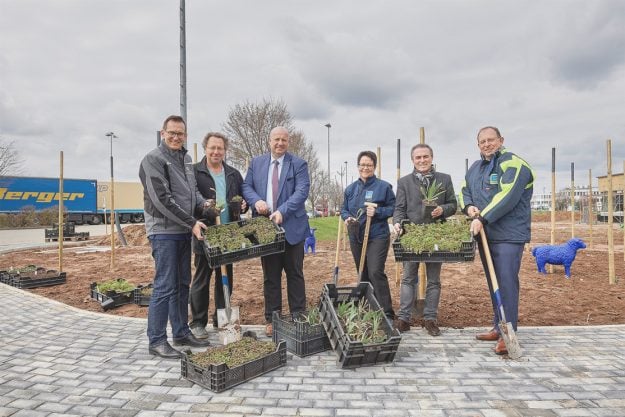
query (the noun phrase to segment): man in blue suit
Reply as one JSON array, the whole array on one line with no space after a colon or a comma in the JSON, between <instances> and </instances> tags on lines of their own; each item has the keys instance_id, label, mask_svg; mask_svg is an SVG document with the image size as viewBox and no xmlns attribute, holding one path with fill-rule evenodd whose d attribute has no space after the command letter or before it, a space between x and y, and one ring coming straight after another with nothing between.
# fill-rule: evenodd
<instances>
[{"instance_id":1,"label":"man in blue suit","mask_svg":"<svg viewBox=\"0 0 625 417\"><path fill-rule=\"evenodd\" d=\"M306 310L306 296L303 272L304 242L309 233L309 226L305 206L309 191L310 183L307 161L287 152L289 144L289 133L286 128L279 126L271 130L269 138L270 153L253 158L247 172L242 188L243 196L255 215L264 215L285 229L285 252L278 254L261 257L264 279L264 292L266 328L266 335L271 336L273 332L271 320L273 311L281 312L282 308L281 278L283 269L286 274L289 311L293 315Z\"/></svg>"}]
</instances>

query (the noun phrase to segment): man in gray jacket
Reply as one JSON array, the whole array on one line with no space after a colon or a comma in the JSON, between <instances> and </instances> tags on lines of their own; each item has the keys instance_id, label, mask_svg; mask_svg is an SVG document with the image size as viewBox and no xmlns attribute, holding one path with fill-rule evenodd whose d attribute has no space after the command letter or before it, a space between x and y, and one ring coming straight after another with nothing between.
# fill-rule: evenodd
<instances>
[{"instance_id":1,"label":"man in gray jacket","mask_svg":"<svg viewBox=\"0 0 625 417\"><path fill-rule=\"evenodd\" d=\"M207 227L193 217L194 210L201 209L206 202L199 193L197 188L191 159L183 145L186 137L186 124L181 116L170 116L164 121L161 133L161 144L145 156L140 165L139 175L144 189L144 202L145 226L155 262L155 274L149 308L147 334L149 341L149 353L165 358L178 358L182 355L168 343L166 329L168 317L171 324L174 345L184 345L198 347L208 346L209 342L195 338L188 325L188 309L189 287L191 279L191 233L198 239L203 239L201 230Z\"/></svg>"},{"instance_id":2,"label":"man in gray jacket","mask_svg":"<svg viewBox=\"0 0 625 417\"><path fill-rule=\"evenodd\" d=\"M456 212L457 204L451 177L447 174L435 172L433 165L433 150L428 144L416 144L411 150L411 157L414 167L414 172L399 179L397 188L395 209L393 217L394 227L397 233L401 233L401 222L406 219L416 224L430 223L439 220L443 220ZM441 288L440 277L441 263L426 263L427 285L424 312L424 327L431 336L438 336L440 332L437 321L438 306L440 298ZM400 332L409 331L412 307L414 303L417 288L419 263L413 262L403 262L404 270L400 290L400 307L397 327ZM435 184L440 184L440 194L431 202L434 206L431 212L425 212L425 197L421 190L426 190Z\"/></svg>"}]
</instances>

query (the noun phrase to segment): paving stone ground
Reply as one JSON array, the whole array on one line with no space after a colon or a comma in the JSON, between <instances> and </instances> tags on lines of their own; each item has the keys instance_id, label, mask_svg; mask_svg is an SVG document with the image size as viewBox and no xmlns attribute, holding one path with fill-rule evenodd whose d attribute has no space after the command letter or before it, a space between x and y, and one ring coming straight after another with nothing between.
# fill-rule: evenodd
<instances>
[{"instance_id":1,"label":"paving stone ground","mask_svg":"<svg viewBox=\"0 0 625 417\"><path fill-rule=\"evenodd\" d=\"M330 351L302 358L289 354L287 365L221 393L215 393L181 378L179 361L159 359L147 354L146 321L82 311L0 283L0 416L99 416L180 417L203 416L430 416L503 417L536 416L625 416L625 326L559 327L520 328L518 334L524 349L523 359L516 361L502 359L491 351L493 343L474 340L475 329L443 329L441 337L431 338L420 328L404 334L396 359L390 364L343 370L336 367L336 355ZM261 335L262 327L245 326Z\"/></svg>"}]
</instances>

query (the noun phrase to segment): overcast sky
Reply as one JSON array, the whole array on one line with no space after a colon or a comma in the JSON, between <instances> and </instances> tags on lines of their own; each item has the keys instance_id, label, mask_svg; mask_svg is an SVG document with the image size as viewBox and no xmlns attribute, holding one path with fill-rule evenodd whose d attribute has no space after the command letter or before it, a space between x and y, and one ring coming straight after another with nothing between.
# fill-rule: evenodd
<instances>
[{"instance_id":1,"label":"overcast sky","mask_svg":"<svg viewBox=\"0 0 625 417\"><path fill-rule=\"evenodd\" d=\"M612 139L613 173L622 173L625 156L625 1L413 1L220 1L187 0L187 65L189 134L190 150L208 130L219 130L234 104L271 98L284 100L296 124L315 145L322 167L327 167L327 123L330 122L331 170L336 173L348 160L348 176L356 178L355 159L360 150L382 148L382 179L396 183L396 139L401 138L401 174L411 171L409 148L419 141L419 127L425 127L426 142L434 148L437 170L451 174L457 188L464 174L466 157L471 162L477 158L476 133L484 125L499 126L507 147L527 160L538 174L535 192L551 189L551 149L555 146L558 189L570 183L570 164L574 161L576 185L587 185L589 168L594 177L607 174L606 139ZM109 179L109 130L120 137L113 142L116 180L137 181L139 160L156 144L156 133L166 115L179 113L179 2L175 0L0 0L0 138L15 141L25 164L21 175L58 177L59 151L64 151L65 177Z\"/></svg>"}]
</instances>

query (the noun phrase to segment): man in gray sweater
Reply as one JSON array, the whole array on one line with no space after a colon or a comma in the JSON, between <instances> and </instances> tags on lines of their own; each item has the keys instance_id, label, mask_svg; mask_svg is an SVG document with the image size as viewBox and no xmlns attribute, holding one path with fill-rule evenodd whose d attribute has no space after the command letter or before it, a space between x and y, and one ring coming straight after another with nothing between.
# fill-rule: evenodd
<instances>
[{"instance_id":1,"label":"man in gray sweater","mask_svg":"<svg viewBox=\"0 0 625 417\"><path fill-rule=\"evenodd\" d=\"M174 345L184 345L198 347L208 346L209 342L195 338L188 325L188 309L189 287L191 279L191 235L203 240L202 230L207 228L193 216L196 209L200 211L206 202L199 193L197 188L191 159L183 145L186 138L186 124L181 116L170 116L164 121L161 133L161 144L145 156L140 165L139 175L144 189L144 203L145 225L155 264L155 274L149 308L147 334L149 341L149 353L164 358L178 359L182 354L168 343L166 329L168 318L171 324Z\"/></svg>"}]
</instances>

